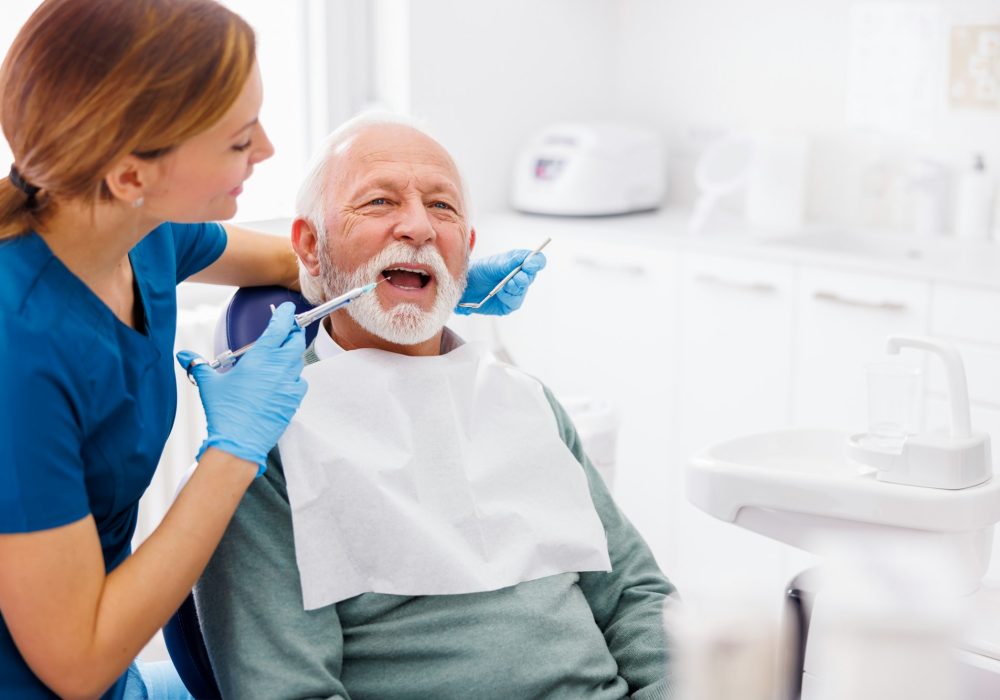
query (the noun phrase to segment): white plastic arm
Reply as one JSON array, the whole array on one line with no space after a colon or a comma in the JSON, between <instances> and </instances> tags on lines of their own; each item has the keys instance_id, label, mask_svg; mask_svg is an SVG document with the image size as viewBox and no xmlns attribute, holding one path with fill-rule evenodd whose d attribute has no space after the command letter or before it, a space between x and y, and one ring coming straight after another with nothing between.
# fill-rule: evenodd
<instances>
[{"instance_id":1,"label":"white plastic arm","mask_svg":"<svg viewBox=\"0 0 1000 700\"><path fill-rule=\"evenodd\" d=\"M887 338L887 352L891 354L899 354L901 348L908 347L925 350L939 356L944 363L947 377L951 416L951 437L969 437L971 433L971 425L967 382L961 355L953 345L933 338L894 335Z\"/></svg>"}]
</instances>

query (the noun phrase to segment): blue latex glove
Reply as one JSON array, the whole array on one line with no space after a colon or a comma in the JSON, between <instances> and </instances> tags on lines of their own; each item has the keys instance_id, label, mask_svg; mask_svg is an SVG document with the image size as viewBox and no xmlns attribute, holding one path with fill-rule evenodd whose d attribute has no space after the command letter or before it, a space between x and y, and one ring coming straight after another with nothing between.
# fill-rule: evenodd
<instances>
[{"instance_id":1,"label":"blue latex glove","mask_svg":"<svg viewBox=\"0 0 1000 700\"><path fill-rule=\"evenodd\" d=\"M512 270L522 263L531 251L526 249L518 249L495 255L475 262L469 267L467 287L459 303L478 303ZM465 315L474 313L503 316L519 309L529 288L538 272L545 267L546 259L543 253L537 253L525 265L502 289L481 307L477 309L456 307L455 313Z\"/></svg>"},{"instance_id":2,"label":"blue latex glove","mask_svg":"<svg viewBox=\"0 0 1000 700\"><path fill-rule=\"evenodd\" d=\"M198 457L210 446L259 465L258 476L264 472L268 452L276 444L304 397L308 385L300 375L303 368L304 332L294 320L295 307L291 302L285 302L276 309L264 332L251 349L228 372L220 373L203 363L195 367L191 373L198 386L207 421L208 436L199 450ZM191 351L183 350L177 354L177 361L186 369L199 356Z\"/></svg>"}]
</instances>

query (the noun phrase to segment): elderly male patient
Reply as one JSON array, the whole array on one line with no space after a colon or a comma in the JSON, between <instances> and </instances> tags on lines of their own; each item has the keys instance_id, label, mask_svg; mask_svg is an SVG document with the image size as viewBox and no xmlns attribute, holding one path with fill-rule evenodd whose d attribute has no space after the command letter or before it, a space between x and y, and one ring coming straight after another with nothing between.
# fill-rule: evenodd
<instances>
[{"instance_id":1,"label":"elderly male patient","mask_svg":"<svg viewBox=\"0 0 1000 700\"><path fill-rule=\"evenodd\" d=\"M428 135L405 123L370 119L351 122L335 132L299 194L292 239L301 263L303 288L315 303L371 281L383 280L374 291L329 316L306 355L309 391L296 417L270 456L267 472L251 486L195 593L214 674L227 698L480 699L570 698L578 699L667 698L672 694L662 611L674 592L641 537L621 513L585 453L565 410L537 380L499 361L475 343L466 344L443 325L463 291L468 260L477 236L468 223L466 194L450 155Z\"/></svg>"}]
</instances>

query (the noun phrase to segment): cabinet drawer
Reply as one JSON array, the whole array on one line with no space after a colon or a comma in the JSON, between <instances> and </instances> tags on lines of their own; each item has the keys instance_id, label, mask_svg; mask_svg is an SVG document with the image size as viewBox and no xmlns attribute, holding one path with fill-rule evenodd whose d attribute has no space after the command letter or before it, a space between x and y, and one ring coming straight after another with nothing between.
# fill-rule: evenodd
<instances>
[{"instance_id":1,"label":"cabinet drawer","mask_svg":"<svg viewBox=\"0 0 1000 700\"><path fill-rule=\"evenodd\" d=\"M892 334L921 335L926 333L929 284L862 274L807 268L800 268L798 295L793 418L796 424L855 430L865 425L867 410L865 364L885 358L885 339ZM922 353L905 352L902 361L920 367L924 363Z\"/></svg>"},{"instance_id":2,"label":"cabinet drawer","mask_svg":"<svg viewBox=\"0 0 1000 700\"><path fill-rule=\"evenodd\" d=\"M961 353L966 371L970 399L1000 407L1000 347L991 347L949 339ZM939 358L933 356L928 360L927 383L927 390L939 394L947 395L947 385L943 365Z\"/></svg>"},{"instance_id":3,"label":"cabinet drawer","mask_svg":"<svg viewBox=\"0 0 1000 700\"><path fill-rule=\"evenodd\" d=\"M942 284L935 285L932 293L931 334L953 338L1000 344L1000 292L990 291Z\"/></svg>"},{"instance_id":4,"label":"cabinet drawer","mask_svg":"<svg viewBox=\"0 0 1000 700\"><path fill-rule=\"evenodd\" d=\"M787 425L791 354L793 270L790 266L701 255L688 255L682 265L680 343L682 372L679 379L682 410L680 432L686 458L690 452L734 435Z\"/></svg>"}]
</instances>

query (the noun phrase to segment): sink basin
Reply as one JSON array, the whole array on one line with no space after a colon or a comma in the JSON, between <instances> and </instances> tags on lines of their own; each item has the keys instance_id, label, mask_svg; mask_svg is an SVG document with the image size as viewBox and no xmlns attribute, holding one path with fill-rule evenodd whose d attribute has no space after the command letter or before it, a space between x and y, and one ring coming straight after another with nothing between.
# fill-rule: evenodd
<instances>
[{"instance_id":1,"label":"sink basin","mask_svg":"<svg viewBox=\"0 0 1000 700\"><path fill-rule=\"evenodd\" d=\"M1000 480L995 477L977 486L952 491L878 481L875 470L851 461L847 456L847 433L827 430L793 429L745 436L719 443L694 456L688 469L686 482L688 499L710 515L808 551L823 554L835 547L863 545L868 537L892 535L946 549L958 559L959 586L966 592L976 589L989 564L994 524L1000 520Z\"/></svg>"}]
</instances>

